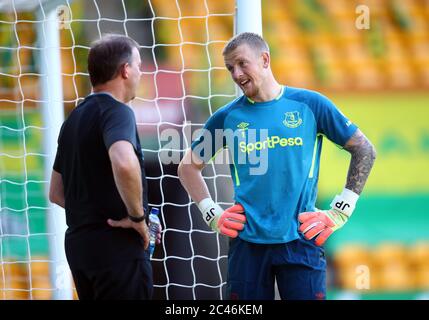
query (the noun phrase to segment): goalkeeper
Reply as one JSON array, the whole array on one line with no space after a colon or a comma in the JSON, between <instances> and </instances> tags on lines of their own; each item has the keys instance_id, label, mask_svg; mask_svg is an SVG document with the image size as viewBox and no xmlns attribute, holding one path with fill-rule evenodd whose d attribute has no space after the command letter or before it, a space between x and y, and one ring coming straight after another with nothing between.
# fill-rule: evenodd
<instances>
[{"instance_id":1,"label":"goalkeeper","mask_svg":"<svg viewBox=\"0 0 429 320\"><path fill-rule=\"evenodd\" d=\"M209 118L200 137L195 140L180 163L178 172L181 182L199 208L206 223L214 230L231 238L228 258L227 299L274 299L274 282L277 281L281 299L326 299L326 263L323 246L330 235L344 225L351 216L369 174L375 158L375 148L356 126L344 116L328 98L314 91L280 85L275 79L270 67L270 57L268 45L258 34L242 33L231 39L223 50L225 64L234 82L240 87L244 94L220 109ZM352 154L345 188L335 196L328 210L317 210L315 206L321 149L323 135ZM212 200L200 171L220 148L228 148L232 162L231 166L236 204L225 210ZM233 139L228 138L227 131L234 132ZM259 159L259 170L255 165L255 159Z\"/></svg>"}]
</instances>

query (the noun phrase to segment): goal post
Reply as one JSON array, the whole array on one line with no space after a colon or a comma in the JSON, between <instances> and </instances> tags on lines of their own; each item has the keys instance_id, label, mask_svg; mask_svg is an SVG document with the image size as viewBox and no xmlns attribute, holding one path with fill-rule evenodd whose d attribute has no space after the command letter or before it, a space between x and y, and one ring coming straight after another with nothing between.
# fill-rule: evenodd
<instances>
[{"instance_id":1,"label":"goal post","mask_svg":"<svg viewBox=\"0 0 429 320\"><path fill-rule=\"evenodd\" d=\"M50 181L50 177L55 157L57 146L57 139L60 128L64 120L63 90L61 60L60 53L60 38L59 34L60 24L58 11L55 2L59 3L59 1L51 2L51 8L46 11L39 8L37 16L39 20L44 21L37 30L38 38L41 49L37 60L39 64L41 76L40 84L41 90L42 117L44 125L44 132L43 136L45 159L44 165L45 177L45 181ZM47 230L50 235L49 240L49 257L51 261L50 274L51 285L53 289L52 294L52 299L68 300L72 299L72 281L65 254L64 247L65 232L67 228L64 209L51 203L50 208L47 212ZM49 184L46 184L45 193L48 194L49 190Z\"/></svg>"},{"instance_id":2,"label":"goal post","mask_svg":"<svg viewBox=\"0 0 429 320\"><path fill-rule=\"evenodd\" d=\"M251 32L256 33L262 36L263 29L262 26L262 15L261 0L236 0L236 34L244 32Z\"/></svg>"},{"instance_id":3,"label":"goal post","mask_svg":"<svg viewBox=\"0 0 429 320\"><path fill-rule=\"evenodd\" d=\"M41 292L40 297L48 297L54 299L68 300L73 298L71 274L67 264L64 249L64 239L66 227L64 210L58 206L50 204L48 200L49 182L56 151L58 132L64 120L62 73L60 54L59 24L57 8L61 5L67 5L69 1L49 0L15 0L3 2L0 6L0 12L8 13L15 17L15 21L2 21L2 25L13 25L17 47L3 48L17 57L17 68L20 74L14 75L5 71L4 76L18 79L18 88L13 88L20 92L21 97L12 102L21 107L19 112L22 119L21 128L16 131L22 132L24 153L17 156L8 154L1 150L5 157L23 159L26 180L23 184L26 207L16 211L26 215L27 227L26 236L27 252L15 262L9 260L14 258L13 243L11 257L4 257L2 252L2 298L10 299L18 296L14 295L8 295L8 291L17 292L21 291L25 294L18 297L33 299L33 291ZM32 209L45 210L46 234L35 235L31 233L31 223L29 215ZM31 156L38 157L44 164L43 180L37 181L28 180L27 158ZM32 256L32 236L42 236L48 238L48 247L49 257L41 259ZM42 137L41 153L35 154L27 152L26 143L27 130L38 130ZM22 44L17 29L17 23L27 23L33 26L37 39L34 45ZM41 112L41 127L26 124L25 110L27 102L39 105ZM26 97L21 79L27 76L37 76L40 95L37 99ZM42 184L45 200L45 207L37 207L30 204L30 183ZM21 62L21 50L30 50L34 52L34 59L36 66L33 72L24 71ZM27 284L18 289L6 278L16 275L7 275L6 269L15 270L14 265L27 264L19 271L13 271L18 274L17 278L28 277L29 279L20 281ZM37 269L45 269L42 265L48 265L50 284L48 289L45 282L38 282L33 280L39 276ZM22 12L30 12L37 19L33 21L21 21L18 15ZM1 184L12 184L16 182L2 178ZM2 207L1 213L15 210L11 208ZM9 235L0 234L3 250L3 240ZM6 126L2 126L6 130L16 130ZM3 103L7 103L9 99L1 99ZM2 223L6 220L2 214ZM43 288L37 288L42 284Z\"/></svg>"}]
</instances>

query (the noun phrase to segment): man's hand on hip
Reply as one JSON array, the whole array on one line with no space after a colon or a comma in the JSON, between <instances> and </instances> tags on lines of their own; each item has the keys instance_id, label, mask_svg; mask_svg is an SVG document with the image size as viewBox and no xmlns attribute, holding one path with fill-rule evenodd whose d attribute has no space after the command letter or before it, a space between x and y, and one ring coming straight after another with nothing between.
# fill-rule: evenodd
<instances>
[{"instance_id":1,"label":"man's hand on hip","mask_svg":"<svg viewBox=\"0 0 429 320\"><path fill-rule=\"evenodd\" d=\"M128 217L122 219L118 221L116 220L108 219L108 224L113 227L127 228L131 228L137 231L143 239L144 243L144 247L145 251L148 248L149 244L149 230L145 220L144 220L140 222L135 222L131 221ZM160 239L161 229L160 227L159 237L158 235L157 239Z\"/></svg>"}]
</instances>

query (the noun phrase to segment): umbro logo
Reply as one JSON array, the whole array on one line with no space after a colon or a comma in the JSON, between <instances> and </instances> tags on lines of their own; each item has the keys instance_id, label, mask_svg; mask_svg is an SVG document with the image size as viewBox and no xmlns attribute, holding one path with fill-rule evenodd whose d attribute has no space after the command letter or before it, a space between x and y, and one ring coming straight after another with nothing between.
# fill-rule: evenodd
<instances>
[{"instance_id":1,"label":"umbro logo","mask_svg":"<svg viewBox=\"0 0 429 320\"><path fill-rule=\"evenodd\" d=\"M240 131L242 133L242 137L245 138L245 131L248 130L248 127L250 124L246 122L241 122L241 123L237 125L237 127Z\"/></svg>"}]
</instances>

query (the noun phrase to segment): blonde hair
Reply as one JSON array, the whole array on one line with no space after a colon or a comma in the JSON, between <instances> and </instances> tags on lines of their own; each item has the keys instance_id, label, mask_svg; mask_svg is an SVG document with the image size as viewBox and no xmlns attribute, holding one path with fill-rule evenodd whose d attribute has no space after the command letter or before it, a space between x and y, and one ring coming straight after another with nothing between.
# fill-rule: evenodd
<instances>
[{"instance_id":1,"label":"blonde hair","mask_svg":"<svg viewBox=\"0 0 429 320\"><path fill-rule=\"evenodd\" d=\"M224 48L222 53L224 57L233 51L243 44L247 44L251 49L256 50L260 52L269 52L269 47L265 40L258 34L250 32L245 32L237 35L230 39Z\"/></svg>"}]
</instances>

